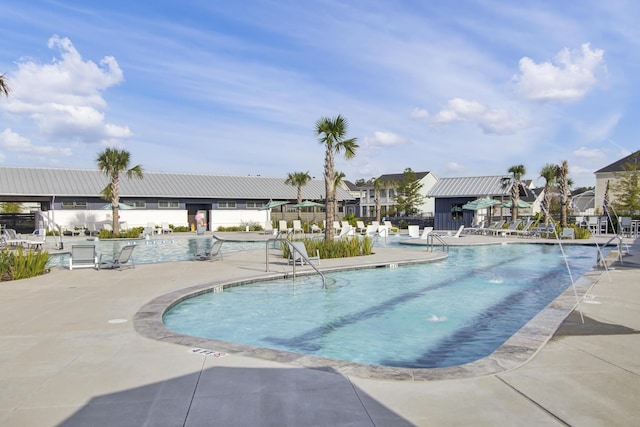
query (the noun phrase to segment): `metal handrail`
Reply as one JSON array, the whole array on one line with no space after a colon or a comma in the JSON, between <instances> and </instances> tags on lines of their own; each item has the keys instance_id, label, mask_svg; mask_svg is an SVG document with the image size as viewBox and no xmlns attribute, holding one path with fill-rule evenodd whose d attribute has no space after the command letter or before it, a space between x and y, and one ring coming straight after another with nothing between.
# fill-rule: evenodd
<instances>
[{"instance_id":1,"label":"metal handrail","mask_svg":"<svg viewBox=\"0 0 640 427\"><path fill-rule=\"evenodd\" d=\"M441 246L443 251L447 251L448 253L449 246L445 241L439 234L435 233L430 233L427 235L428 239L428 248L430 252L432 252L434 247L434 239L438 241L439 242Z\"/></svg>"},{"instance_id":2,"label":"metal handrail","mask_svg":"<svg viewBox=\"0 0 640 427\"><path fill-rule=\"evenodd\" d=\"M326 280L324 274L315 266L311 262L308 257L303 254L293 245L289 244L289 249L295 253L296 251L300 256L300 257L318 273L322 279L323 289L326 289ZM266 245L266 272L269 272L269 243L271 242L282 241L290 243L290 240L287 238L283 238L275 237L267 240ZM296 272L296 267L295 256L292 256L293 260L293 279L295 282Z\"/></svg>"},{"instance_id":3,"label":"metal handrail","mask_svg":"<svg viewBox=\"0 0 640 427\"><path fill-rule=\"evenodd\" d=\"M623 247L622 249L623 241L623 237L620 235L616 234L607 241L603 246L605 247L609 245L610 243L616 239L618 239L618 259L621 265L623 264ZM601 261L606 267L606 264L603 258L601 258L601 254L602 253L598 252L597 259L597 263L598 265Z\"/></svg>"}]
</instances>

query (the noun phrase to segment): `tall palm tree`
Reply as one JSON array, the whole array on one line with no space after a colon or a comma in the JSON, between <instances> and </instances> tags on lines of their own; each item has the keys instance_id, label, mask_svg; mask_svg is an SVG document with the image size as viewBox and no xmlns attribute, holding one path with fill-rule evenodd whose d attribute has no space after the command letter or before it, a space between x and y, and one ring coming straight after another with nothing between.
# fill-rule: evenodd
<instances>
[{"instance_id":1,"label":"tall palm tree","mask_svg":"<svg viewBox=\"0 0 640 427\"><path fill-rule=\"evenodd\" d=\"M569 207L571 194L570 193L570 189L572 182L569 178L569 169L567 160L563 160L561 164L556 166L556 181L560 195L561 214L560 223L560 227L567 227L567 218Z\"/></svg>"},{"instance_id":2,"label":"tall palm tree","mask_svg":"<svg viewBox=\"0 0 640 427\"><path fill-rule=\"evenodd\" d=\"M520 191L522 184L522 178L526 172L524 165L514 165L509 168L508 171L511 175L511 176L503 178L502 181L503 188L510 188L510 198L512 206L511 209L511 220L513 221L517 220L518 216L518 206Z\"/></svg>"},{"instance_id":3,"label":"tall palm tree","mask_svg":"<svg viewBox=\"0 0 640 427\"><path fill-rule=\"evenodd\" d=\"M5 74L0 74L0 95L4 94L4 95L8 97L10 92L10 90Z\"/></svg>"},{"instance_id":4,"label":"tall palm tree","mask_svg":"<svg viewBox=\"0 0 640 427\"><path fill-rule=\"evenodd\" d=\"M101 193L106 200L110 200L112 206L113 234L119 235L119 197L120 175L124 173L129 178L136 177L142 180L143 176L143 170L140 164L129 168L130 158L130 153L126 151L113 148L106 148L104 151L99 153L96 160L99 168L110 180L110 183L103 189Z\"/></svg>"},{"instance_id":5,"label":"tall palm tree","mask_svg":"<svg viewBox=\"0 0 640 427\"><path fill-rule=\"evenodd\" d=\"M540 176L545 179L544 191L543 200L543 209L545 221L545 225L548 225L550 216L551 200L552 195L551 192L556 176L556 165L551 164L547 163L540 171Z\"/></svg>"},{"instance_id":6,"label":"tall palm tree","mask_svg":"<svg viewBox=\"0 0 640 427\"><path fill-rule=\"evenodd\" d=\"M286 179L285 184L297 187L297 202L298 204L302 203L302 187L308 183L312 179L308 171L306 172L293 172L288 174ZM301 219L301 208L298 208L298 219Z\"/></svg>"},{"instance_id":7,"label":"tall palm tree","mask_svg":"<svg viewBox=\"0 0 640 427\"><path fill-rule=\"evenodd\" d=\"M315 131L319 137L318 141L325 146L324 178L325 182L326 204L326 219L325 240L333 240L334 231L332 225L336 217L336 208L337 204L336 200L335 179L335 154L344 151L344 157L347 159L354 157L358 146L356 138L345 139L348 126L347 120L340 115L333 118L323 117L316 122Z\"/></svg>"}]
</instances>

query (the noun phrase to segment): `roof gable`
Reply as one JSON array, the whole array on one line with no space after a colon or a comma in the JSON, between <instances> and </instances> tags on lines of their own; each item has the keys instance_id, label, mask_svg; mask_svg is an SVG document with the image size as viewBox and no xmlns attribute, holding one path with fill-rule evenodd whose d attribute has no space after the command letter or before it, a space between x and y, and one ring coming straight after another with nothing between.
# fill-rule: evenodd
<instances>
[{"instance_id":1,"label":"roof gable","mask_svg":"<svg viewBox=\"0 0 640 427\"><path fill-rule=\"evenodd\" d=\"M640 150L639 150L601 169L596 171L595 173L615 172L619 172L623 171L624 164L635 162L640 162Z\"/></svg>"}]
</instances>

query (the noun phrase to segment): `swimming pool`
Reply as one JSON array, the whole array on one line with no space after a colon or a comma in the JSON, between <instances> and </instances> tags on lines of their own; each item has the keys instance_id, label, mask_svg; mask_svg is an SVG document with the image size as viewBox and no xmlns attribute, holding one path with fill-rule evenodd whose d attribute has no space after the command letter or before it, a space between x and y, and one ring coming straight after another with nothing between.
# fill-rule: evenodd
<instances>
[{"instance_id":1,"label":"swimming pool","mask_svg":"<svg viewBox=\"0 0 640 427\"><path fill-rule=\"evenodd\" d=\"M322 289L320 278L312 276L291 280L279 280L226 288L221 292L209 293L183 301L166 312L163 319L167 328L182 334L371 365L408 368L448 367L470 362L489 355L567 288L571 283L561 251L557 245L514 244L508 245L450 248L449 259L435 263L327 274L327 289ZM565 250L574 277L579 277L595 265L597 248L568 245Z\"/></svg>"}]
</instances>

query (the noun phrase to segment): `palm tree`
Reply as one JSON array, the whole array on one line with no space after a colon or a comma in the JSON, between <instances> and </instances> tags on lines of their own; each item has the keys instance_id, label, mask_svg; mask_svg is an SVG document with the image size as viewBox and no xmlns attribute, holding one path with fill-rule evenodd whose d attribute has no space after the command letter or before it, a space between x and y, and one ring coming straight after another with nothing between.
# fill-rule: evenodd
<instances>
[{"instance_id":1,"label":"palm tree","mask_svg":"<svg viewBox=\"0 0 640 427\"><path fill-rule=\"evenodd\" d=\"M571 194L570 193L570 189L572 182L569 178L569 169L567 160L563 160L561 165L556 165L556 181L560 195L561 214L560 223L561 228L567 227L567 218Z\"/></svg>"},{"instance_id":2,"label":"palm tree","mask_svg":"<svg viewBox=\"0 0 640 427\"><path fill-rule=\"evenodd\" d=\"M306 172L293 172L288 174L285 184L297 187L297 202L298 204L302 203L302 187L308 183L312 179L308 171ZM298 219L301 219L301 208L298 208Z\"/></svg>"},{"instance_id":3,"label":"palm tree","mask_svg":"<svg viewBox=\"0 0 640 427\"><path fill-rule=\"evenodd\" d=\"M354 157L358 146L356 138L345 139L348 126L347 120L340 115L333 118L323 117L316 122L315 131L319 138L319 142L325 146L325 154L324 173L326 200L326 218L325 239L332 240L334 233L332 226L336 216L335 165L335 160L334 155L343 151L346 159L350 159Z\"/></svg>"},{"instance_id":4,"label":"palm tree","mask_svg":"<svg viewBox=\"0 0 640 427\"><path fill-rule=\"evenodd\" d=\"M5 74L0 74L0 95L4 94L4 95L8 97L10 92L10 88L9 87L6 79Z\"/></svg>"},{"instance_id":5,"label":"palm tree","mask_svg":"<svg viewBox=\"0 0 640 427\"><path fill-rule=\"evenodd\" d=\"M548 225L549 221L551 205L551 196L552 198L551 190L555 181L556 175L556 165L551 164L547 164L540 170L540 176L545 179L543 202L543 209L545 221L545 225Z\"/></svg>"},{"instance_id":6,"label":"palm tree","mask_svg":"<svg viewBox=\"0 0 640 427\"><path fill-rule=\"evenodd\" d=\"M335 171L334 176L334 188L337 188L342 185L343 181L343 180L346 176L345 172ZM338 213L338 201L336 197L334 197L334 212Z\"/></svg>"},{"instance_id":7,"label":"palm tree","mask_svg":"<svg viewBox=\"0 0 640 427\"><path fill-rule=\"evenodd\" d=\"M123 173L129 178L135 177L143 179L143 168L139 165L129 168L130 158L130 153L126 151L113 148L106 148L104 151L99 153L96 160L99 168L110 179L110 183L103 189L101 193L106 200L110 200L112 206L113 234L119 235L119 197L120 174Z\"/></svg>"},{"instance_id":8,"label":"palm tree","mask_svg":"<svg viewBox=\"0 0 640 427\"><path fill-rule=\"evenodd\" d=\"M502 179L502 184L503 188L510 188L510 198L512 206L511 209L511 220L513 221L517 220L518 214L518 206L520 191L522 184L521 180L526 171L524 165L514 165L507 170L512 175Z\"/></svg>"}]
</instances>

